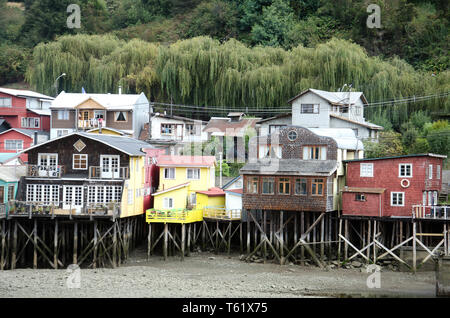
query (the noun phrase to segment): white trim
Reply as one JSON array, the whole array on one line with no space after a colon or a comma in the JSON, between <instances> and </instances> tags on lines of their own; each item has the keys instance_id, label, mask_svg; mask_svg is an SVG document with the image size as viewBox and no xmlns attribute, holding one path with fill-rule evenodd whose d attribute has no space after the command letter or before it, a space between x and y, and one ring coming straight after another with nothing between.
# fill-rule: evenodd
<instances>
[{"instance_id":1,"label":"white trim","mask_svg":"<svg viewBox=\"0 0 450 318\"><path fill-rule=\"evenodd\" d=\"M152 194L152 196L156 196L164 193L172 191L185 187L189 185L189 183L185 183L174 187L163 190Z\"/></svg>"},{"instance_id":2,"label":"white trim","mask_svg":"<svg viewBox=\"0 0 450 318\"><path fill-rule=\"evenodd\" d=\"M174 167L167 167L169 168L164 168L163 173L163 175L164 179L169 180L174 180L176 177L176 168ZM169 169L173 169L173 176L172 178L168 177L166 177L166 170ZM170 173L169 174L170 176Z\"/></svg>"},{"instance_id":3,"label":"white trim","mask_svg":"<svg viewBox=\"0 0 450 318\"><path fill-rule=\"evenodd\" d=\"M372 163L360 163L360 177L373 177L374 173L374 164ZM368 167L370 167L370 175L367 171ZM367 167L364 169L363 168L363 166ZM364 172L366 173L363 173L363 169L365 171Z\"/></svg>"},{"instance_id":4,"label":"white trim","mask_svg":"<svg viewBox=\"0 0 450 318\"><path fill-rule=\"evenodd\" d=\"M401 207L405 206L405 192L391 192L390 199L390 206L395 207ZM402 196L402 204L393 204L393 195L395 194L401 194ZM397 197L397 202L398 200L398 195Z\"/></svg>"},{"instance_id":5,"label":"white trim","mask_svg":"<svg viewBox=\"0 0 450 318\"><path fill-rule=\"evenodd\" d=\"M72 169L75 170L88 170L88 154L73 154L72 161ZM86 157L85 161L86 159L86 168L75 168L75 159L74 157L77 156L84 156ZM81 158L80 159L81 161Z\"/></svg>"},{"instance_id":6,"label":"white trim","mask_svg":"<svg viewBox=\"0 0 450 318\"><path fill-rule=\"evenodd\" d=\"M403 178L412 178L413 176L413 164L411 163L402 163L398 164L398 177ZM404 166L405 166L405 174L406 174L406 166L410 166L410 175L406 175L401 175L401 167Z\"/></svg>"},{"instance_id":7,"label":"white trim","mask_svg":"<svg viewBox=\"0 0 450 318\"><path fill-rule=\"evenodd\" d=\"M24 144L23 140L19 139L5 139L4 143L5 143L4 145L4 149L7 150L23 150L24 146ZM8 142L14 142L16 145L16 147L13 149L9 149L6 147L6 143ZM21 148L17 148L17 144L17 142L21 142Z\"/></svg>"},{"instance_id":8,"label":"white trim","mask_svg":"<svg viewBox=\"0 0 450 318\"><path fill-rule=\"evenodd\" d=\"M186 179L189 180L200 180L201 178L201 169L199 168L186 168ZM198 170L198 178L192 177L194 178L189 178L188 173L189 170ZM193 175L194 177L194 172Z\"/></svg>"},{"instance_id":9,"label":"white trim","mask_svg":"<svg viewBox=\"0 0 450 318\"><path fill-rule=\"evenodd\" d=\"M166 209L173 209L174 203L174 201L172 197L164 197L163 200L163 208ZM167 203L171 202L170 203L170 204Z\"/></svg>"},{"instance_id":10,"label":"white trim","mask_svg":"<svg viewBox=\"0 0 450 318\"><path fill-rule=\"evenodd\" d=\"M431 180L433 179L433 165L431 164L429 164L428 169L428 179Z\"/></svg>"}]
</instances>

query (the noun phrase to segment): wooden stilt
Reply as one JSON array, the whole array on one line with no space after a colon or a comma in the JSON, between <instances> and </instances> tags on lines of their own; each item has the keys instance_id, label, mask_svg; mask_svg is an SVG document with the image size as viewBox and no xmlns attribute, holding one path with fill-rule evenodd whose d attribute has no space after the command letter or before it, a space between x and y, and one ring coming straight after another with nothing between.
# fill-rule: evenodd
<instances>
[{"instance_id":1,"label":"wooden stilt","mask_svg":"<svg viewBox=\"0 0 450 318\"><path fill-rule=\"evenodd\" d=\"M377 235L377 221L375 220L372 222L374 223L373 228L373 241L375 242ZM375 243L373 246L373 261L375 265L377 261L377 246Z\"/></svg>"},{"instance_id":2,"label":"wooden stilt","mask_svg":"<svg viewBox=\"0 0 450 318\"><path fill-rule=\"evenodd\" d=\"M78 251L78 221L75 221L74 224L73 231L74 229L73 242L73 258L72 262L73 264L77 264L78 263L78 259L77 255Z\"/></svg>"},{"instance_id":3,"label":"wooden stilt","mask_svg":"<svg viewBox=\"0 0 450 318\"><path fill-rule=\"evenodd\" d=\"M298 235L297 230L298 230L297 217L297 212L294 212L294 244L296 243L298 239ZM295 250L293 254L293 255L296 260L297 256L297 250Z\"/></svg>"},{"instance_id":4,"label":"wooden stilt","mask_svg":"<svg viewBox=\"0 0 450 318\"><path fill-rule=\"evenodd\" d=\"M167 260L168 248L168 224L166 223L164 223L164 235L163 250L164 260Z\"/></svg>"},{"instance_id":5,"label":"wooden stilt","mask_svg":"<svg viewBox=\"0 0 450 318\"><path fill-rule=\"evenodd\" d=\"M38 257L37 252L37 220L35 217L34 222L34 227L33 231L34 235L34 241L33 258L33 268L36 269L37 269L37 261Z\"/></svg>"},{"instance_id":6,"label":"wooden stilt","mask_svg":"<svg viewBox=\"0 0 450 318\"><path fill-rule=\"evenodd\" d=\"M228 239L227 254L230 255L231 251L231 244L232 228L232 221L229 221L228 228Z\"/></svg>"},{"instance_id":7,"label":"wooden stilt","mask_svg":"<svg viewBox=\"0 0 450 318\"><path fill-rule=\"evenodd\" d=\"M252 212L253 211L249 210L247 212L247 241L246 239L247 247L247 254L250 254L250 235L251 227L250 220L250 216Z\"/></svg>"},{"instance_id":8,"label":"wooden stilt","mask_svg":"<svg viewBox=\"0 0 450 318\"><path fill-rule=\"evenodd\" d=\"M349 240L348 222L347 218L344 222L344 237L347 239L345 240ZM344 241L344 260L347 260L348 258L348 245L347 241Z\"/></svg>"},{"instance_id":9,"label":"wooden stilt","mask_svg":"<svg viewBox=\"0 0 450 318\"><path fill-rule=\"evenodd\" d=\"M190 256L191 242L191 225L193 224L188 224L187 239L187 254L188 258Z\"/></svg>"},{"instance_id":10,"label":"wooden stilt","mask_svg":"<svg viewBox=\"0 0 450 318\"><path fill-rule=\"evenodd\" d=\"M342 227L342 223L343 221L340 217L339 221L338 238L338 251L337 255L338 269L341 265L341 243Z\"/></svg>"},{"instance_id":11,"label":"wooden stilt","mask_svg":"<svg viewBox=\"0 0 450 318\"><path fill-rule=\"evenodd\" d=\"M367 235L365 235L367 238L367 244L370 244L372 236L371 235L371 229L372 229L371 225L371 221L369 219L367 222ZM370 259L370 254L371 248L370 245L367 249L366 254L367 258ZM367 264L369 261L370 260L366 260Z\"/></svg>"},{"instance_id":12,"label":"wooden stilt","mask_svg":"<svg viewBox=\"0 0 450 318\"><path fill-rule=\"evenodd\" d=\"M59 220L55 219L54 232L54 269L57 269L58 267L58 221Z\"/></svg>"},{"instance_id":13,"label":"wooden stilt","mask_svg":"<svg viewBox=\"0 0 450 318\"><path fill-rule=\"evenodd\" d=\"M206 225L206 221L203 221L202 234L202 250L205 251L206 249L206 228L204 228L208 225Z\"/></svg>"},{"instance_id":14,"label":"wooden stilt","mask_svg":"<svg viewBox=\"0 0 450 318\"><path fill-rule=\"evenodd\" d=\"M285 262L284 257L284 245L283 228L283 211L280 211L280 264L283 265L284 265Z\"/></svg>"},{"instance_id":15,"label":"wooden stilt","mask_svg":"<svg viewBox=\"0 0 450 318\"><path fill-rule=\"evenodd\" d=\"M61 246L62 262L65 266L66 262L66 258L65 251L66 253L65 243L66 239L65 238L66 230L66 226L63 224L61 224Z\"/></svg>"},{"instance_id":16,"label":"wooden stilt","mask_svg":"<svg viewBox=\"0 0 450 318\"><path fill-rule=\"evenodd\" d=\"M267 212L268 211L264 210L263 221L263 228L262 226L263 231L261 240L264 240L263 250L264 264L267 260L267 245L266 240L267 236L266 231L267 233Z\"/></svg>"},{"instance_id":17,"label":"wooden stilt","mask_svg":"<svg viewBox=\"0 0 450 318\"><path fill-rule=\"evenodd\" d=\"M93 242L94 246L93 253L93 268L95 269L97 266L97 252L98 248L97 239L97 233L98 229L97 222L95 219L94 224L94 235Z\"/></svg>"},{"instance_id":18,"label":"wooden stilt","mask_svg":"<svg viewBox=\"0 0 450 318\"><path fill-rule=\"evenodd\" d=\"M243 231L242 222L241 222L237 225L239 226L240 242L240 254L243 254Z\"/></svg>"},{"instance_id":19,"label":"wooden stilt","mask_svg":"<svg viewBox=\"0 0 450 318\"><path fill-rule=\"evenodd\" d=\"M149 223L148 228L148 236L147 241L148 239L147 254L147 260L148 262L151 254L152 240L152 223Z\"/></svg>"},{"instance_id":20,"label":"wooden stilt","mask_svg":"<svg viewBox=\"0 0 450 318\"><path fill-rule=\"evenodd\" d=\"M6 220L4 220L2 221L1 238L1 244L0 263L0 270L4 270L5 268L5 257L6 239Z\"/></svg>"},{"instance_id":21,"label":"wooden stilt","mask_svg":"<svg viewBox=\"0 0 450 318\"><path fill-rule=\"evenodd\" d=\"M320 237L320 258L323 263L324 260L324 247L325 223L325 219L324 216L321 220Z\"/></svg>"},{"instance_id":22,"label":"wooden stilt","mask_svg":"<svg viewBox=\"0 0 450 318\"><path fill-rule=\"evenodd\" d=\"M301 225L300 231L300 235L303 235L305 231L305 212L301 212L301 222L300 227ZM305 249L303 245L302 245L300 249L301 260L301 264L304 265L305 265Z\"/></svg>"},{"instance_id":23,"label":"wooden stilt","mask_svg":"<svg viewBox=\"0 0 450 318\"><path fill-rule=\"evenodd\" d=\"M186 237L185 229L185 225L183 222L181 225L181 258L182 262L184 260L185 252L185 235Z\"/></svg>"},{"instance_id":24,"label":"wooden stilt","mask_svg":"<svg viewBox=\"0 0 450 318\"><path fill-rule=\"evenodd\" d=\"M117 265L117 222L115 221L113 221L113 236L112 249L113 247L112 255L113 253L112 260L113 267L114 269Z\"/></svg>"}]
</instances>

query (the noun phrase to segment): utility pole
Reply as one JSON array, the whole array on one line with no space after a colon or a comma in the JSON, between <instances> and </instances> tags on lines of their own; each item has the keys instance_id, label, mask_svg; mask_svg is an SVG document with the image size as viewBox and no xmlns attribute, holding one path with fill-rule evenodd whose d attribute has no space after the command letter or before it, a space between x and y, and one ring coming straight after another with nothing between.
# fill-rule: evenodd
<instances>
[{"instance_id":1,"label":"utility pole","mask_svg":"<svg viewBox=\"0 0 450 318\"><path fill-rule=\"evenodd\" d=\"M223 156L222 152L219 152L219 168L220 166L219 171L220 169L219 178L219 187L222 188L222 156Z\"/></svg>"},{"instance_id":2,"label":"utility pole","mask_svg":"<svg viewBox=\"0 0 450 318\"><path fill-rule=\"evenodd\" d=\"M148 131L148 140L150 141L152 138L152 124L151 124L153 112L152 109L152 102L149 102L149 114Z\"/></svg>"}]
</instances>

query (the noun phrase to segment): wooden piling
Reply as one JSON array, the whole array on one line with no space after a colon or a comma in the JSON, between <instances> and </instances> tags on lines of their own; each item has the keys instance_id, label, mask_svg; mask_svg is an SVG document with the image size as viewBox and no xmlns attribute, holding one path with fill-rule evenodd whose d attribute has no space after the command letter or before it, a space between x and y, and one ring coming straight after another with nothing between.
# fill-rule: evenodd
<instances>
[{"instance_id":1,"label":"wooden piling","mask_svg":"<svg viewBox=\"0 0 450 318\"><path fill-rule=\"evenodd\" d=\"M187 254L188 258L190 256L191 242L191 225L193 224L188 224L187 227L188 225L187 238Z\"/></svg>"},{"instance_id":2,"label":"wooden piling","mask_svg":"<svg viewBox=\"0 0 450 318\"><path fill-rule=\"evenodd\" d=\"M164 223L164 235L163 250L164 260L167 260L168 248L168 224L166 223Z\"/></svg>"},{"instance_id":3,"label":"wooden piling","mask_svg":"<svg viewBox=\"0 0 450 318\"><path fill-rule=\"evenodd\" d=\"M55 219L54 232L54 269L57 269L58 267L58 221L59 220Z\"/></svg>"},{"instance_id":4,"label":"wooden piling","mask_svg":"<svg viewBox=\"0 0 450 318\"><path fill-rule=\"evenodd\" d=\"M185 225L183 222L181 225L181 260L184 260L185 252L185 235L186 237L185 229Z\"/></svg>"},{"instance_id":5,"label":"wooden piling","mask_svg":"<svg viewBox=\"0 0 450 318\"><path fill-rule=\"evenodd\" d=\"M284 248L283 231L283 211L280 211L280 234L279 232L280 238L280 264L283 265L284 265L285 261L284 260Z\"/></svg>"},{"instance_id":6,"label":"wooden piling","mask_svg":"<svg viewBox=\"0 0 450 318\"><path fill-rule=\"evenodd\" d=\"M94 235L93 242L94 246L93 253L93 268L95 269L97 266L97 253L98 249L97 238L97 222L95 219L94 224Z\"/></svg>"},{"instance_id":7,"label":"wooden piling","mask_svg":"<svg viewBox=\"0 0 450 318\"><path fill-rule=\"evenodd\" d=\"M33 258L33 269L37 269L37 262L38 258L37 251L37 220L35 217L34 222L33 232L34 234L34 241Z\"/></svg>"}]
</instances>

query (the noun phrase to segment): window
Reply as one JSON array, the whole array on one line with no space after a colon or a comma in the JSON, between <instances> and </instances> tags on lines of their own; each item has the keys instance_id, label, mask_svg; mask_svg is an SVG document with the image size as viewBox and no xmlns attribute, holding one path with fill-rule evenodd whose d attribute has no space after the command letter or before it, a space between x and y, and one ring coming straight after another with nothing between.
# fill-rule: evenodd
<instances>
[{"instance_id":1,"label":"window","mask_svg":"<svg viewBox=\"0 0 450 318\"><path fill-rule=\"evenodd\" d=\"M88 155L86 154L73 154L73 169L76 170L87 170L88 164Z\"/></svg>"},{"instance_id":2,"label":"window","mask_svg":"<svg viewBox=\"0 0 450 318\"><path fill-rule=\"evenodd\" d=\"M404 192L391 192L391 206L404 206Z\"/></svg>"},{"instance_id":3,"label":"window","mask_svg":"<svg viewBox=\"0 0 450 318\"><path fill-rule=\"evenodd\" d=\"M22 117L24 118L21 118L21 127L26 128L39 128L39 118L35 118L31 117L30 118L26 117Z\"/></svg>"},{"instance_id":4,"label":"window","mask_svg":"<svg viewBox=\"0 0 450 318\"><path fill-rule=\"evenodd\" d=\"M307 195L307 179L296 179L295 182L295 194L298 195Z\"/></svg>"},{"instance_id":5,"label":"window","mask_svg":"<svg viewBox=\"0 0 450 318\"><path fill-rule=\"evenodd\" d=\"M355 197L355 201L366 201L365 199L365 195L363 194L356 194Z\"/></svg>"},{"instance_id":6,"label":"window","mask_svg":"<svg viewBox=\"0 0 450 318\"><path fill-rule=\"evenodd\" d=\"M301 113L312 114L318 114L319 112L319 104L301 104Z\"/></svg>"},{"instance_id":7,"label":"window","mask_svg":"<svg viewBox=\"0 0 450 318\"><path fill-rule=\"evenodd\" d=\"M166 209L173 209L173 198L165 197L163 200L163 208Z\"/></svg>"},{"instance_id":8,"label":"window","mask_svg":"<svg viewBox=\"0 0 450 318\"><path fill-rule=\"evenodd\" d=\"M196 205L196 193L191 193L190 196L190 204L192 205Z\"/></svg>"},{"instance_id":9,"label":"window","mask_svg":"<svg viewBox=\"0 0 450 318\"><path fill-rule=\"evenodd\" d=\"M286 125L269 125L269 134L273 133L282 129L286 127Z\"/></svg>"},{"instance_id":10,"label":"window","mask_svg":"<svg viewBox=\"0 0 450 318\"><path fill-rule=\"evenodd\" d=\"M115 112L115 121L118 122L127 122L127 112Z\"/></svg>"},{"instance_id":11,"label":"window","mask_svg":"<svg viewBox=\"0 0 450 318\"><path fill-rule=\"evenodd\" d=\"M0 107L12 107L12 98L4 97L0 97Z\"/></svg>"},{"instance_id":12,"label":"window","mask_svg":"<svg viewBox=\"0 0 450 318\"><path fill-rule=\"evenodd\" d=\"M58 110L57 113L57 119L60 120L69 120L69 110Z\"/></svg>"},{"instance_id":13,"label":"window","mask_svg":"<svg viewBox=\"0 0 450 318\"><path fill-rule=\"evenodd\" d=\"M258 177L249 177L247 183L247 193L254 194L258 194Z\"/></svg>"},{"instance_id":14,"label":"window","mask_svg":"<svg viewBox=\"0 0 450 318\"><path fill-rule=\"evenodd\" d=\"M274 194L274 178L264 177L262 179L262 194Z\"/></svg>"},{"instance_id":15,"label":"window","mask_svg":"<svg viewBox=\"0 0 450 318\"><path fill-rule=\"evenodd\" d=\"M164 168L164 178L167 179L175 179L175 168Z\"/></svg>"},{"instance_id":16,"label":"window","mask_svg":"<svg viewBox=\"0 0 450 318\"><path fill-rule=\"evenodd\" d=\"M59 202L59 185L53 185L31 184L27 184L26 199L27 202L41 202L47 205L53 204L58 206ZM14 193L14 190L11 191Z\"/></svg>"},{"instance_id":17,"label":"window","mask_svg":"<svg viewBox=\"0 0 450 318\"><path fill-rule=\"evenodd\" d=\"M280 178L279 181L279 194L282 195L289 195L290 193L290 182L289 178Z\"/></svg>"},{"instance_id":18,"label":"window","mask_svg":"<svg viewBox=\"0 0 450 318\"><path fill-rule=\"evenodd\" d=\"M399 164L399 177L412 177L412 164Z\"/></svg>"},{"instance_id":19,"label":"window","mask_svg":"<svg viewBox=\"0 0 450 318\"><path fill-rule=\"evenodd\" d=\"M360 177L373 177L373 163L361 163L360 166Z\"/></svg>"},{"instance_id":20,"label":"window","mask_svg":"<svg viewBox=\"0 0 450 318\"><path fill-rule=\"evenodd\" d=\"M199 135L198 131L200 130L196 129L196 125L194 124L186 124L186 135Z\"/></svg>"},{"instance_id":21,"label":"window","mask_svg":"<svg viewBox=\"0 0 450 318\"><path fill-rule=\"evenodd\" d=\"M194 169L188 168L187 171L187 179L199 180L200 178L200 169Z\"/></svg>"},{"instance_id":22,"label":"window","mask_svg":"<svg viewBox=\"0 0 450 318\"><path fill-rule=\"evenodd\" d=\"M172 135L174 131L174 125L170 124L161 124L161 134L166 135Z\"/></svg>"},{"instance_id":23,"label":"window","mask_svg":"<svg viewBox=\"0 0 450 318\"><path fill-rule=\"evenodd\" d=\"M303 149L303 160L326 160L327 154L327 147L325 146L304 146Z\"/></svg>"},{"instance_id":24,"label":"window","mask_svg":"<svg viewBox=\"0 0 450 318\"><path fill-rule=\"evenodd\" d=\"M429 174L428 172L429 179L433 179L433 165L430 164L429 167Z\"/></svg>"},{"instance_id":25,"label":"window","mask_svg":"<svg viewBox=\"0 0 450 318\"><path fill-rule=\"evenodd\" d=\"M358 131L360 131L356 128L352 128L352 130L353 130L356 137L358 137Z\"/></svg>"},{"instance_id":26,"label":"window","mask_svg":"<svg viewBox=\"0 0 450 318\"><path fill-rule=\"evenodd\" d=\"M292 130L290 131L289 131L288 135L288 139L291 141L295 141L297 138L297 132L293 130Z\"/></svg>"},{"instance_id":27,"label":"window","mask_svg":"<svg viewBox=\"0 0 450 318\"><path fill-rule=\"evenodd\" d=\"M58 154L49 154L39 153L38 156L38 165L41 166L49 166L56 167L58 162Z\"/></svg>"},{"instance_id":28,"label":"window","mask_svg":"<svg viewBox=\"0 0 450 318\"><path fill-rule=\"evenodd\" d=\"M436 179L440 180L438 179L440 179L441 170L441 166L439 165L437 165L436 170Z\"/></svg>"},{"instance_id":29,"label":"window","mask_svg":"<svg viewBox=\"0 0 450 318\"><path fill-rule=\"evenodd\" d=\"M8 191L7 200L9 201L14 200L15 196L15 186L13 185L8 185Z\"/></svg>"},{"instance_id":30,"label":"window","mask_svg":"<svg viewBox=\"0 0 450 318\"><path fill-rule=\"evenodd\" d=\"M323 195L324 181L324 179L313 179L311 185L311 194L314 195Z\"/></svg>"},{"instance_id":31,"label":"window","mask_svg":"<svg viewBox=\"0 0 450 318\"><path fill-rule=\"evenodd\" d=\"M22 150L23 148L23 141L21 140L5 140L5 150Z\"/></svg>"},{"instance_id":32,"label":"window","mask_svg":"<svg viewBox=\"0 0 450 318\"><path fill-rule=\"evenodd\" d=\"M59 137L63 136L68 135L69 131L67 130L59 130L58 128L57 133L57 137Z\"/></svg>"},{"instance_id":33,"label":"window","mask_svg":"<svg viewBox=\"0 0 450 318\"><path fill-rule=\"evenodd\" d=\"M128 204L133 204L133 199L134 201L133 194L133 189L128 189Z\"/></svg>"}]
</instances>

